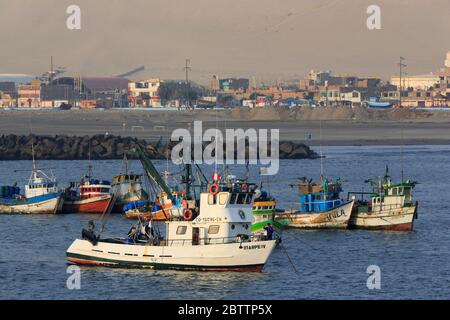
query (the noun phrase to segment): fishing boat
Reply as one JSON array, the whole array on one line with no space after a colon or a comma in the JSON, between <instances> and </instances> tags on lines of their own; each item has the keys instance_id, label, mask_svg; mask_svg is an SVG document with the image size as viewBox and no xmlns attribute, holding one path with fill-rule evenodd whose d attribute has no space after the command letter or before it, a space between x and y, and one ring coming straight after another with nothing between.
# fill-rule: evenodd
<instances>
[{"instance_id":1,"label":"fishing boat","mask_svg":"<svg viewBox=\"0 0 450 320\"><path fill-rule=\"evenodd\" d=\"M383 109L388 109L393 107L393 103L388 101L380 101L376 98L372 98L372 97L366 102L368 107L368 108Z\"/></svg>"},{"instance_id":2,"label":"fishing boat","mask_svg":"<svg viewBox=\"0 0 450 320\"><path fill-rule=\"evenodd\" d=\"M143 221L164 221L169 219L182 217L185 209L189 207L185 199L185 192L173 191L172 190L170 198L165 192L160 192L154 201L136 201L128 204L123 207L123 211L126 217L131 219L135 219L137 218Z\"/></svg>"},{"instance_id":3,"label":"fishing boat","mask_svg":"<svg viewBox=\"0 0 450 320\"><path fill-rule=\"evenodd\" d=\"M259 191L255 196L252 213L255 220L251 228L253 234L258 235L265 235L266 233L265 227L269 224L273 227L274 231L273 239L280 239L283 227L283 224L275 220L276 208L276 200L272 197L265 191Z\"/></svg>"},{"instance_id":4,"label":"fishing boat","mask_svg":"<svg viewBox=\"0 0 450 320\"><path fill-rule=\"evenodd\" d=\"M340 194L342 191L342 185L340 179L333 180L321 177L321 183L314 183L311 179L301 178L301 181L298 185L299 189L299 205L298 209L290 209L275 215L275 220L287 227L310 229L333 228L347 228L354 203L354 200L345 201L340 198Z\"/></svg>"},{"instance_id":5,"label":"fishing boat","mask_svg":"<svg viewBox=\"0 0 450 320\"><path fill-rule=\"evenodd\" d=\"M116 198L111 193L111 183L106 180L100 180L93 177L91 164L89 166L88 173L78 184L73 182L70 185L65 191L63 207L62 209L64 213L78 213L101 214L106 214L111 212Z\"/></svg>"},{"instance_id":6,"label":"fishing boat","mask_svg":"<svg viewBox=\"0 0 450 320\"><path fill-rule=\"evenodd\" d=\"M370 179L365 181L372 185L373 191L368 193L362 192L353 192L349 193L349 197L351 196L355 199L357 195L361 195L361 199L357 200L350 219L349 224L349 228L380 230L387 230L408 231L413 230L413 225L414 221L417 217L418 202L413 201L412 192L417 182L410 180L402 180L398 183L393 183L391 178L388 173L388 168L386 168L386 173L384 177L380 177L378 183ZM369 195L369 200L364 200L365 195Z\"/></svg>"},{"instance_id":7,"label":"fishing boat","mask_svg":"<svg viewBox=\"0 0 450 320\"><path fill-rule=\"evenodd\" d=\"M137 235L136 230L141 230L140 226L131 230L126 238L108 238L102 239L96 236L76 240L71 244L66 253L68 261L73 264L114 267L214 271L249 271L258 272L262 270L275 246L276 240L261 240L253 236L251 232L251 224L253 223L252 206L256 185L241 183L232 184L215 180L207 185L207 189L200 192L198 201L198 210L186 209L183 218L171 219L160 223L164 229L164 235L158 232L156 237L146 234L148 241ZM138 152L145 152L143 148L137 146Z\"/></svg>"},{"instance_id":8,"label":"fishing boat","mask_svg":"<svg viewBox=\"0 0 450 320\"><path fill-rule=\"evenodd\" d=\"M33 154L33 165L31 174L28 182L25 186L24 194L20 194L20 188L15 185L13 186L4 186L0 187L0 213L11 213L34 214L55 214L61 209L62 199L61 193L58 188L58 184L56 178L53 176L48 176L44 171L37 169L34 159L34 152Z\"/></svg>"},{"instance_id":9,"label":"fishing boat","mask_svg":"<svg viewBox=\"0 0 450 320\"><path fill-rule=\"evenodd\" d=\"M144 202L148 200L148 195L143 188L142 175L136 174L128 170L128 160L125 154L123 162L125 169L122 173L114 177L112 183L112 192L116 198L115 203L113 208L113 212L118 213L122 213L124 206L134 203L139 202Z\"/></svg>"}]
</instances>

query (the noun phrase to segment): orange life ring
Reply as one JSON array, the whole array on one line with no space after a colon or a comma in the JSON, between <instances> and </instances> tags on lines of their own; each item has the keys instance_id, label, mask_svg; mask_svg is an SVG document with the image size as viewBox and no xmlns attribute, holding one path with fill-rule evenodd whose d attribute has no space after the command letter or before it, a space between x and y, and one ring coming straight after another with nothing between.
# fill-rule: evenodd
<instances>
[{"instance_id":1,"label":"orange life ring","mask_svg":"<svg viewBox=\"0 0 450 320\"><path fill-rule=\"evenodd\" d=\"M193 213L190 209L186 209L183 214L183 216L186 221L190 221L193 217Z\"/></svg>"},{"instance_id":2,"label":"orange life ring","mask_svg":"<svg viewBox=\"0 0 450 320\"><path fill-rule=\"evenodd\" d=\"M247 183L246 185L245 183L241 185L241 191L245 193L249 190L248 189Z\"/></svg>"},{"instance_id":3,"label":"orange life ring","mask_svg":"<svg viewBox=\"0 0 450 320\"><path fill-rule=\"evenodd\" d=\"M212 194L214 196L218 194L219 192L219 185L215 183L210 185L209 190L210 194Z\"/></svg>"}]
</instances>

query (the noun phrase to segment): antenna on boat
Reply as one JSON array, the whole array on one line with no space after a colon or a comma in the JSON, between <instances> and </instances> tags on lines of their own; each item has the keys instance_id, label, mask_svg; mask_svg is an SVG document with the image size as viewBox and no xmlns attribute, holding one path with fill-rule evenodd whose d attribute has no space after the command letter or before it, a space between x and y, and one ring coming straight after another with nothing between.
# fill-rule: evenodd
<instances>
[{"instance_id":1,"label":"antenna on boat","mask_svg":"<svg viewBox=\"0 0 450 320\"><path fill-rule=\"evenodd\" d=\"M403 127L402 125L401 132L401 137L402 141L401 146L401 181L403 184L404 178L404 147L404 134Z\"/></svg>"},{"instance_id":2,"label":"antenna on boat","mask_svg":"<svg viewBox=\"0 0 450 320\"><path fill-rule=\"evenodd\" d=\"M125 151L124 156L124 160L123 158L125 168L125 172L123 173L128 174L128 159Z\"/></svg>"},{"instance_id":3,"label":"antenna on boat","mask_svg":"<svg viewBox=\"0 0 450 320\"><path fill-rule=\"evenodd\" d=\"M322 142L322 120L320 120L319 136L320 144L320 156L321 176L323 179L324 173L323 159Z\"/></svg>"},{"instance_id":4,"label":"antenna on boat","mask_svg":"<svg viewBox=\"0 0 450 320\"><path fill-rule=\"evenodd\" d=\"M92 172L91 155L91 143L89 140L88 156L88 177L90 180L92 176Z\"/></svg>"}]
</instances>

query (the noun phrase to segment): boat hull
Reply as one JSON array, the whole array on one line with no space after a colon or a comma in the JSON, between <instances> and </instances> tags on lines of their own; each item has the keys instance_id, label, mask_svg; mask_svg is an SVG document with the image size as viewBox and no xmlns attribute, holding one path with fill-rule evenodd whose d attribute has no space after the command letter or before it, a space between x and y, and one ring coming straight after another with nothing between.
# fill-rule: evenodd
<instances>
[{"instance_id":1,"label":"boat hull","mask_svg":"<svg viewBox=\"0 0 450 320\"><path fill-rule=\"evenodd\" d=\"M76 239L66 252L68 262L79 265L99 266L123 268L138 268L161 269L212 271L234 271L261 272L275 246L276 240L235 243L210 244L206 245L161 246L135 245L100 242L95 246L88 241Z\"/></svg>"},{"instance_id":2,"label":"boat hull","mask_svg":"<svg viewBox=\"0 0 450 320\"><path fill-rule=\"evenodd\" d=\"M63 213L76 213L99 214L105 214L110 213L114 204L114 197L110 195L105 195L103 196L95 197L86 199L78 200L65 200L63 206Z\"/></svg>"},{"instance_id":3,"label":"boat hull","mask_svg":"<svg viewBox=\"0 0 450 320\"><path fill-rule=\"evenodd\" d=\"M380 230L411 231L413 228L413 224L416 214L417 206L406 207L384 210L377 212L357 212L356 210L353 212L349 222L349 228L358 229Z\"/></svg>"},{"instance_id":4,"label":"boat hull","mask_svg":"<svg viewBox=\"0 0 450 320\"><path fill-rule=\"evenodd\" d=\"M59 208L62 201L60 194L51 194L46 196L34 197L38 199L31 198L26 200L22 202L18 201L6 203L0 203L0 213L13 214L56 214Z\"/></svg>"},{"instance_id":5,"label":"boat hull","mask_svg":"<svg viewBox=\"0 0 450 320\"><path fill-rule=\"evenodd\" d=\"M287 227L293 228L310 229L347 229L351 215L354 202L353 200L341 205L331 210L317 213L286 212L277 214L275 219Z\"/></svg>"},{"instance_id":6,"label":"boat hull","mask_svg":"<svg viewBox=\"0 0 450 320\"><path fill-rule=\"evenodd\" d=\"M142 200L140 196L136 195L131 195L127 197L117 197L116 195L116 200L113 207L112 212L115 213L123 213L123 207L128 204Z\"/></svg>"}]
</instances>

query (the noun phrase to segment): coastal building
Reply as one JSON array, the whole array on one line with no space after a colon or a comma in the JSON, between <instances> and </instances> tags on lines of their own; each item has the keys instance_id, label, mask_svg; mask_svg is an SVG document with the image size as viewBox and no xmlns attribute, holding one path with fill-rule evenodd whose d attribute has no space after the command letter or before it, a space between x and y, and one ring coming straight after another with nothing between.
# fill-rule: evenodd
<instances>
[{"instance_id":1,"label":"coastal building","mask_svg":"<svg viewBox=\"0 0 450 320\"><path fill-rule=\"evenodd\" d=\"M436 86L439 82L439 76L432 73L431 74L406 76L402 76L401 81L401 88L426 89ZM391 76L390 83L396 86L400 86L400 76Z\"/></svg>"},{"instance_id":2,"label":"coastal building","mask_svg":"<svg viewBox=\"0 0 450 320\"><path fill-rule=\"evenodd\" d=\"M450 102L450 67L444 67L446 68L442 68L439 72L439 86L440 94L447 99L448 102Z\"/></svg>"},{"instance_id":3,"label":"coastal building","mask_svg":"<svg viewBox=\"0 0 450 320\"><path fill-rule=\"evenodd\" d=\"M444 64L445 66L439 70L438 77L439 75L439 88L441 96L446 98L447 99L447 103L450 104L450 50L448 53L447 51L446 59Z\"/></svg>"},{"instance_id":4,"label":"coastal building","mask_svg":"<svg viewBox=\"0 0 450 320\"><path fill-rule=\"evenodd\" d=\"M344 103L348 102L349 105L354 106L360 106L362 102L362 96L361 92L354 89L347 89L349 90L345 90L341 91L340 96L340 101Z\"/></svg>"},{"instance_id":5,"label":"coastal building","mask_svg":"<svg viewBox=\"0 0 450 320\"><path fill-rule=\"evenodd\" d=\"M4 94L15 95L16 93L16 86L14 81L0 81L0 91L4 93Z\"/></svg>"},{"instance_id":6,"label":"coastal building","mask_svg":"<svg viewBox=\"0 0 450 320\"><path fill-rule=\"evenodd\" d=\"M216 91L220 90L220 88L219 77L217 75L213 75L213 77L211 81L210 82L209 88L212 90Z\"/></svg>"},{"instance_id":7,"label":"coastal building","mask_svg":"<svg viewBox=\"0 0 450 320\"><path fill-rule=\"evenodd\" d=\"M447 99L440 94L439 90L431 89L429 90L419 89L417 90L410 90L402 92L402 107L447 107Z\"/></svg>"},{"instance_id":8,"label":"coastal building","mask_svg":"<svg viewBox=\"0 0 450 320\"><path fill-rule=\"evenodd\" d=\"M226 91L236 91L240 90L244 91L249 89L249 79L241 78L228 78L226 79L217 79L219 83L219 90Z\"/></svg>"},{"instance_id":9,"label":"coastal building","mask_svg":"<svg viewBox=\"0 0 450 320\"><path fill-rule=\"evenodd\" d=\"M69 85L65 84L48 84L46 85L42 85L41 88L41 100L44 101L50 101L63 100L67 101L75 99L75 91L73 87Z\"/></svg>"},{"instance_id":10,"label":"coastal building","mask_svg":"<svg viewBox=\"0 0 450 320\"><path fill-rule=\"evenodd\" d=\"M19 85L17 92L18 94L17 103L19 107L40 107L39 103L41 100L41 85L40 81L35 79L31 81L31 84Z\"/></svg>"},{"instance_id":11,"label":"coastal building","mask_svg":"<svg viewBox=\"0 0 450 320\"><path fill-rule=\"evenodd\" d=\"M121 77L59 77L61 78L54 79L49 86L44 86L42 91L46 99L69 100L74 106L80 106L79 100L95 100L97 107L107 108L118 107L127 107L128 103L127 100L128 84L129 80Z\"/></svg>"},{"instance_id":12,"label":"coastal building","mask_svg":"<svg viewBox=\"0 0 450 320\"><path fill-rule=\"evenodd\" d=\"M161 107L161 100L158 95L158 91L161 85L161 81L158 79L150 79L136 82L128 82L128 97L129 107Z\"/></svg>"}]
</instances>

